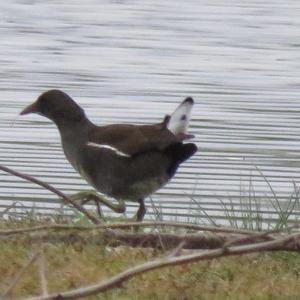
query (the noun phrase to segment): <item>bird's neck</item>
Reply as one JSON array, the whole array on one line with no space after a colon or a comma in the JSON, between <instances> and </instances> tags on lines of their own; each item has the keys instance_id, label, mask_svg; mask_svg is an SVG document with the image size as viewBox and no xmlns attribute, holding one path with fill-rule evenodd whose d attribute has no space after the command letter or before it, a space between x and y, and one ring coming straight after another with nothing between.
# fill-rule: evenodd
<instances>
[{"instance_id":1,"label":"bird's neck","mask_svg":"<svg viewBox=\"0 0 300 300\"><path fill-rule=\"evenodd\" d=\"M67 140L68 140L68 142L72 144L77 141L79 142L83 139L87 139L87 132L96 126L85 116L79 120L74 121L72 120L66 120L63 122L55 122L57 126L61 136L61 138L63 142Z\"/></svg>"},{"instance_id":2,"label":"bird's neck","mask_svg":"<svg viewBox=\"0 0 300 300\"><path fill-rule=\"evenodd\" d=\"M57 125L60 133L62 146L64 152L68 160L74 168L76 170L80 173L80 164L81 158L80 154L86 147L88 141L89 131L96 126L86 118L71 124Z\"/></svg>"}]
</instances>

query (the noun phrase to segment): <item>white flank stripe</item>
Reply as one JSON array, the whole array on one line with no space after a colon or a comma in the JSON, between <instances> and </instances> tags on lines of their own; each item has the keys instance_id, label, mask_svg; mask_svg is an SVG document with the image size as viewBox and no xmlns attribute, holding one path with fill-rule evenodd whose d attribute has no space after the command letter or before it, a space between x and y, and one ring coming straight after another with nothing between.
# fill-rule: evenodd
<instances>
[{"instance_id":1,"label":"white flank stripe","mask_svg":"<svg viewBox=\"0 0 300 300\"><path fill-rule=\"evenodd\" d=\"M99 148L109 149L115 152L117 155L126 157L130 157L131 156L127 154L109 145L105 144L99 144L92 142L88 142L87 145L88 146Z\"/></svg>"}]
</instances>

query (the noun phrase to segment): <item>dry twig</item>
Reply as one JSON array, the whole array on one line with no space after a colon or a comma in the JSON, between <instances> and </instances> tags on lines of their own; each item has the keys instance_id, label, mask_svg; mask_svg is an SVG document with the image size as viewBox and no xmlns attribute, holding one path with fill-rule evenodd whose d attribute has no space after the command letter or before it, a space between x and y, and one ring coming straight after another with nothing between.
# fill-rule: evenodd
<instances>
[{"instance_id":1,"label":"dry twig","mask_svg":"<svg viewBox=\"0 0 300 300\"><path fill-rule=\"evenodd\" d=\"M0 170L11 174L31 182L43 187L48 190L52 192L64 200L64 202L72 206L86 216L89 220L95 224L99 224L100 223L99 219L96 218L80 205L78 204L69 197L49 184L35 178L29 175L16 171L4 166L0 165Z\"/></svg>"},{"instance_id":2,"label":"dry twig","mask_svg":"<svg viewBox=\"0 0 300 300\"><path fill-rule=\"evenodd\" d=\"M90 225L87 226L83 225L74 225L54 224L35 226L25 228L9 229L0 230L0 236L8 236L16 234L21 234L29 232L42 231L46 230L50 231L54 230L93 230L116 229L122 229L140 227L156 227L154 226L167 227L182 228L190 230L205 231L213 232L226 233L243 234L248 236L254 235L260 233L258 232L241 229L232 228L219 226L211 226L201 225L186 223L167 221L144 221L142 222L124 222L108 224Z\"/></svg>"},{"instance_id":3,"label":"dry twig","mask_svg":"<svg viewBox=\"0 0 300 300\"><path fill-rule=\"evenodd\" d=\"M94 245L108 245L112 247L116 247L125 245L129 247L145 248L156 248L161 249L161 242L163 242L164 250L174 249L177 245L184 241L183 249L192 249L196 250L203 249L214 249L222 247L225 245L231 245L233 240L235 245L240 245L248 243L248 239L245 239L243 235L220 233L213 234L205 232L181 234L175 233L162 233L159 235L156 233L133 233L115 230L108 232L106 231L97 233L93 232L45 232L30 234L17 238L22 239L31 244L37 244L41 242L54 244L58 243L75 244L79 243L85 245L85 244ZM251 242L256 243L275 239L283 235L273 235L272 236L262 237L258 236ZM283 246L281 250L290 251L295 251L296 248L289 244Z\"/></svg>"}]
</instances>

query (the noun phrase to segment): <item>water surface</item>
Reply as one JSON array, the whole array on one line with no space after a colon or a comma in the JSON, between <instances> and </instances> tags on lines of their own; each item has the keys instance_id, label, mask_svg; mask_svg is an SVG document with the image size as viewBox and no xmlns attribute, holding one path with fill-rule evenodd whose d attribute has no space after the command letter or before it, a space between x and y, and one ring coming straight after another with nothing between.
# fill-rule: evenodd
<instances>
[{"instance_id":1,"label":"water surface","mask_svg":"<svg viewBox=\"0 0 300 300\"><path fill-rule=\"evenodd\" d=\"M265 217L276 217L276 206L270 204L274 199L283 206L290 201L291 195L300 182L299 128L300 46L300 4L296 0L278 1L245 1L236 5L223 0L204 1L95 1L53 1L13 0L0 4L0 106L0 163L39 178L68 193L88 188L66 161L60 147L59 135L54 125L44 118L32 115L16 119L17 113L44 91L51 88L60 88L70 94L86 111L91 120L97 124L118 123L150 123L160 121L165 113L170 113L185 96L192 96L196 102L190 127L200 152L182 166L173 181L151 197L157 211L163 212L165 218L205 221L205 213L221 221L229 215L223 209L235 210L234 216L242 215L241 207L247 212L250 203L264 212ZM0 210L18 201L16 212L24 212L26 208L50 214L59 206L53 195L34 185L0 172ZM148 217L153 217L152 202L147 198ZM127 211L130 216L137 208L131 203ZM294 211L299 213L299 203Z\"/></svg>"}]
</instances>

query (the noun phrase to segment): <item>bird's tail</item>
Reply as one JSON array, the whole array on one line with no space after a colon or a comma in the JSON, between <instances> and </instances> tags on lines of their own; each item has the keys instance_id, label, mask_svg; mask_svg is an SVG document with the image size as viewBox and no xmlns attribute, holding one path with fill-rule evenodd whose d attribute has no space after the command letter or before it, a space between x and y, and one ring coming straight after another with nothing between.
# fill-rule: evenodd
<instances>
[{"instance_id":1,"label":"bird's tail","mask_svg":"<svg viewBox=\"0 0 300 300\"><path fill-rule=\"evenodd\" d=\"M191 112L194 102L192 98L191 97L187 97L176 109L171 115L168 121L167 126L167 127L175 136L180 137L183 139L189 139L193 137L193 136L188 134L187 131L188 129Z\"/></svg>"},{"instance_id":2,"label":"bird's tail","mask_svg":"<svg viewBox=\"0 0 300 300\"><path fill-rule=\"evenodd\" d=\"M171 158L172 156L172 161L169 168L167 170L170 177L172 177L175 173L179 165L183 162L189 158L197 151L197 147L196 145L192 143L188 143L184 144L180 142L178 142L178 143L170 145L165 151Z\"/></svg>"}]
</instances>

